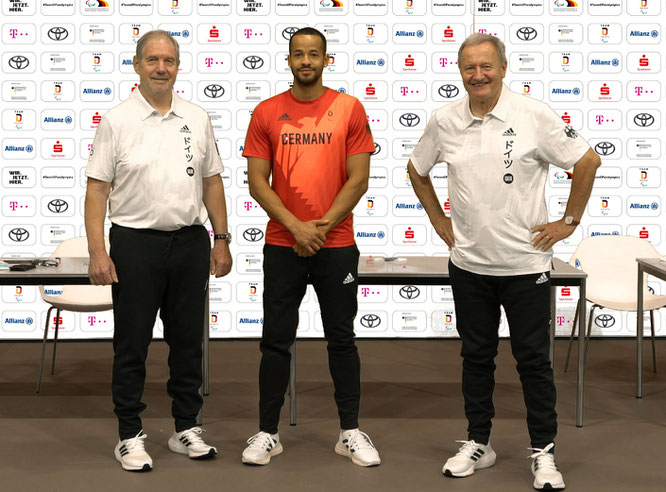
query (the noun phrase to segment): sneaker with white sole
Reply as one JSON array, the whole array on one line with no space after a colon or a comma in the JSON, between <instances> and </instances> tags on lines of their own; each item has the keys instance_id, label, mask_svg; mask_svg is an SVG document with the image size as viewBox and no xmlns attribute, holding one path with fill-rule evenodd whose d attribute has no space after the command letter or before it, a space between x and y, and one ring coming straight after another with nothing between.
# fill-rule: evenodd
<instances>
[{"instance_id":1,"label":"sneaker with white sole","mask_svg":"<svg viewBox=\"0 0 666 492\"><path fill-rule=\"evenodd\" d=\"M116 446L114 452L115 458L120 462L123 469L129 471L151 471L153 463L151 458L145 450L144 440L148 437L141 430L135 437L119 441Z\"/></svg>"},{"instance_id":2,"label":"sneaker with white sole","mask_svg":"<svg viewBox=\"0 0 666 492\"><path fill-rule=\"evenodd\" d=\"M377 450L368 435L357 429L351 430L344 430L340 432L339 439L335 446L335 452L340 455L349 457L354 464L365 467L377 466L381 463L381 459Z\"/></svg>"},{"instance_id":3,"label":"sneaker with white sole","mask_svg":"<svg viewBox=\"0 0 666 492\"><path fill-rule=\"evenodd\" d=\"M565 488L565 486L562 475L557 466L553 453L549 452L554 446L554 443L551 443L542 449L538 448L527 448L536 452L527 457L532 459L531 469L534 476L534 481L533 485L536 490L560 490Z\"/></svg>"},{"instance_id":4,"label":"sneaker with white sole","mask_svg":"<svg viewBox=\"0 0 666 492\"><path fill-rule=\"evenodd\" d=\"M246 464L257 465L267 465L273 456L280 455L283 451L283 447L279 440L279 434L272 435L266 432L261 431L247 440L248 445L242 454L242 462Z\"/></svg>"},{"instance_id":5,"label":"sneaker with white sole","mask_svg":"<svg viewBox=\"0 0 666 492\"><path fill-rule=\"evenodd\" d=\"M177 453L187 455L192 459L198 460L202 460L214 457L217 453L217 449L213 446L206 444L203 440L201 436L204 431L199 427L193 427L181 432L174 432L168 440L168 446L171 451Z\"/></svg>"},{"instance_id":6,"label":"sneaker with white sole","mask_svg":"<svg viewBox=\"0 0 666 492\"><path fill-rule=\"evenodd\" d=\"M485 445L477 443L473 440L468 441L462 440L455 441L463 444L456 455L448 459L442 470L443 474L447 476L460 478L470 476L478 469L482 469L490 467L494 465L496 460L496 453L489 444Z\"/></svg>"}]
</instances>

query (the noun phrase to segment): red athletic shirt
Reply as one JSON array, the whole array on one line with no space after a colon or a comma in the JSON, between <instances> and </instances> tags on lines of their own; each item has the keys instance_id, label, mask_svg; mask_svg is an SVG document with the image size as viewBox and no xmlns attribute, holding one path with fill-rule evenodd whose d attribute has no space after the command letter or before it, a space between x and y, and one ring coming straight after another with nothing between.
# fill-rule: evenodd
<instances>
[{"instance_id":1,"label":"red athletic shirt","mask_svg":"<svg viewBox=\"0 0 666 492\"><path fill-rule=\"evenodd\" d=\"M348 179L346 169L346 158L354 154L374 152L374 143L363 106L355 97L326 88L324 94L315 100L303 101L296 99L289 90L260 103L254 110L245 141L243 156L269 160L272 164L272 186L287 209L302 221L319 219L327 212L338 193ZM341 247L355 244L352 213L328 233L324 247ZM292 246L296 243L293 235L279 222L271 218L268 224L265 243L281 246Z\"/></svg>"}]
</instances>

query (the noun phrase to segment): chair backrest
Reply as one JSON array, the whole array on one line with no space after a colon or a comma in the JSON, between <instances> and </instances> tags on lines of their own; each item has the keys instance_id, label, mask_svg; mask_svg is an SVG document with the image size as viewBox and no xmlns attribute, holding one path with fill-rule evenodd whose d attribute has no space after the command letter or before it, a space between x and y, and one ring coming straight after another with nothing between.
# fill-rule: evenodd
<instances>
[{"instance_id":1,"label":"chair backrest","mask_svg":"<svg viewBox=\"0 0 666 492\"><path fill-rule=\"evenodd\" d=\"M83 236L67 239L60 243L52 254L52 256L63 257L89 257L88 248L87 237ZM105 237L105 241L107 252L109 249L108 237Z\"/></svg>"},{"instance_id":2,"label":"chair backrest","mask_svg":"<svg viewBox=\"0 0 666 492\"><path fill-rule=\"evenodd\" d=\"M637 283L637 267L636 258L647 258L662 257L648 241L632 236L606 235L585 238L579 245L569 261L570 264L581 269L588 274L587 285L587 298L598 298L625 301L636 299ZM644 287L647 287L647 278L644 278Z\"/></svg>"}]
</instances>

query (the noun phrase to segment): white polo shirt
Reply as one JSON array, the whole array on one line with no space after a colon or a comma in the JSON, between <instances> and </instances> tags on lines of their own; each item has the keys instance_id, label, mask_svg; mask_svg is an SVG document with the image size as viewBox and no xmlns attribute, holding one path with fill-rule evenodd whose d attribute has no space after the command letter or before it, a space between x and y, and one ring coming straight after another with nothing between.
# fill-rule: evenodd
<instances>
[{"instance_id":1,"label":"white polo shirt","mask_svg":"<svg viewBox=\"0 0 666 492\"><path fill-rule=\"evenodd\" d=\"M550 270L552 251L542 252L532 246L531 241L535 235L530 232L531 227L549 222L544 190L550 163L564 169L570 169L588 150L590 146L547 105L532 98L513 93L504 85L496 107L482 119L472 116L468 96L439 109L430 120L419 142L410 157L418 175L427 176L436 163L445 162L448 166L448 187L455 244L451 251L451 260L457 267L474 273L497 276L531 274Z\"/></svg>"},{"instance_id":2,"label":"white polo shirt","mask_svg":"<svg viewBox=\"0 0 666 492\"><path fill-rule=\"evenodd\" d=\"M164 116L150 105L137 88L127 100L107 112L99 124L86 168L85 176L111 183L109 202L109 218L113 223L130 228L145 228L168 231L206 222L207 212L203 203L203 179L221 173L223 168L217 149L210 119L205 110L173 94L171 109Z\"/></svg>"}]
</instances>

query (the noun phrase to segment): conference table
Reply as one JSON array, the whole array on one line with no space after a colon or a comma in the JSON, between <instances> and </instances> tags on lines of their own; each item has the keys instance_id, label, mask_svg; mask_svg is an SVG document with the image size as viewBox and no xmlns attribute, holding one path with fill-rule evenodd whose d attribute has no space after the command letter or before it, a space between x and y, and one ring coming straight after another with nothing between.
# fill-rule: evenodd
<instances>
[{"instance_id":1,"label":"conference table","mask_svg":"<svg viewBox=\"0 0 666 492\"><path fill-rule=\"evenodd\" d=\"M642 381L643 359L644 312L644 275L649 274L666 281L666 263L659 258L637 258L638 281L637 286L637 350L636 365L637 369L636 380L636 398L642 398Z\"/></svg>"},{"instance_id":2,"label":"conference table","mask_svg":"<svg viewBox=\"0 0 666 492\"><path fill-rule=\"evenodd\" d=\"M392 258L361 256L359 260L358 281L362 285L450 285L447 256L407 256ZM0 285L82 285L89 284L88 269L88 258L82 257L62 257L58 266L47 266L37 265L33 270L23 271L0 270ZM551 320L555 319L556 290L557 286L578 286L580 300L578 318L579 326L585 326L586 311L585 292L587 274L554 257L551 273ZM579 330L578 341L578 359L576 417L576 427L583 427L584 377L584 349ZM206 298L203 332L203 375L202 394L209 395L209 306ZM289 386L290 400L290 423L295 426L297 397L296 386L296 353L292 346L291 375ZM550 360L553 361L555 328L551 321L551 339ZM642 317L638 317L642 327Z\"/></svg>"},{"instance_id":3,"label":"conference table","mask_svg":"<svg viewBox=\"0 0 666 492\"><path fill-rule=\"evenodd\" d=\"M361 256L359 260L358 280L360 285L450 285L448 266L449 257L443 256L403 256L390 258L366 256ZM581 301L578 305L578 326L586 326L586 284L587 274L559 259L554 258L551 273L551 297L550 354L551 366L554 360L555 316L557 286L578 286ZM579 328L578 335L578 361L576 411L576 427L582 427L584 415L583 405L584 401L584 343ZM290 406L290 425L296 425L297 392L296 387L296 351L292 345L291 376L289 384Z\"/></svg>"}]
</instances>

